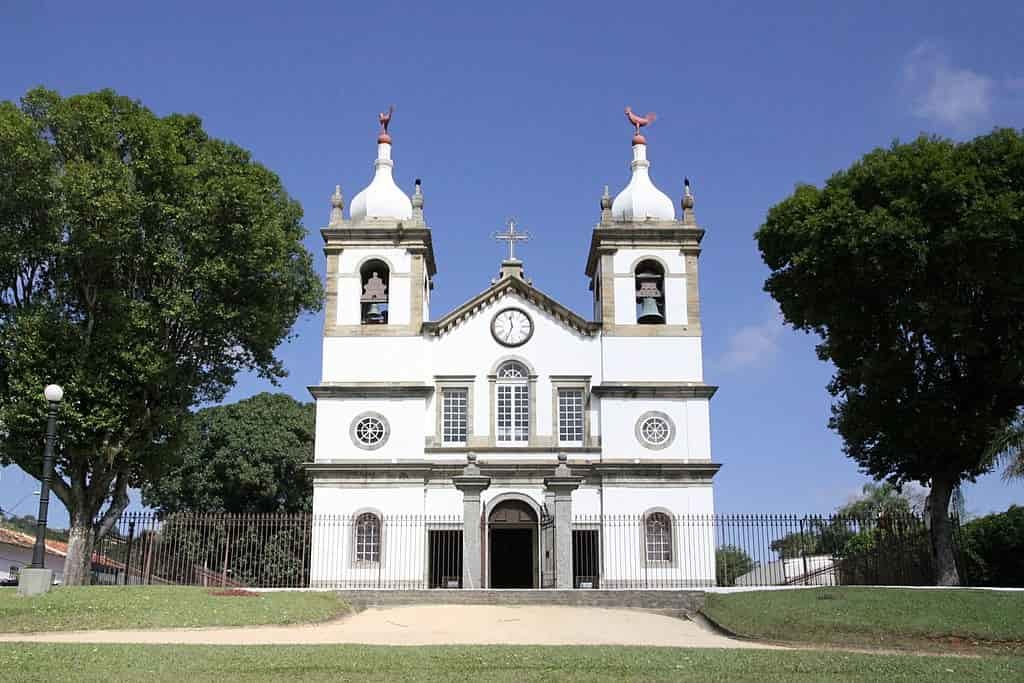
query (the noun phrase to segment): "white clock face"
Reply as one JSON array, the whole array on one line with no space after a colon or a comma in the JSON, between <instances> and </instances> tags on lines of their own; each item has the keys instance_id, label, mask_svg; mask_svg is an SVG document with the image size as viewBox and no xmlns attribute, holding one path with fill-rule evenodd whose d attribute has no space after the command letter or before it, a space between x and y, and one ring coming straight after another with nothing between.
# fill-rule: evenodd
<instances>
[{"instance_id":1,"label":"white clock face","mask_svg":"<svg viewBox=\"0 0 1024 683\"><path fill-rule=\"evenodd\" d=\"M506 346L520 346L529 340L533 332L533 324L531 318L520 309L510 308L503 310L496 314L492 321L491 330L496 341Z\"/></svg>"}]
</instances>

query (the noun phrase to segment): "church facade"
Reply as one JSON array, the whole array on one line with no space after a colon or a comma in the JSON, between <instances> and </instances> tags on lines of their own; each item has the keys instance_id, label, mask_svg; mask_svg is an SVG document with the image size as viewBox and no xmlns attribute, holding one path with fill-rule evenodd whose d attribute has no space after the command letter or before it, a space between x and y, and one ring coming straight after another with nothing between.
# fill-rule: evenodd
<instances>
[{"instance_id":1,"label":"church facade","mask_svg":"<svg viewBox=\"0 0 1024 683\"><path fill-rule=\"evenodd\" d=\"M627 112L633 124L631 178L614 200L606 188L584 263L594 307L585 318L533 287L513 249L523 235L508 227L509 254L491 284L453 310L434 317L429 304L437 264L418 180L410 198L394 181L389 115L383 113L372 182L351 200L347 218L340 189L332 196L329 226L322 229L327 263L322 382L309 388L316 402L316 454L309 468L314 480L311 586L356 586L388 572L394 587L610 587L632 585L635 572L671 574L681 584L706 585L715 582L714 539L711 530L678 522L714 513L712 480L719 467L711 457L709 404L716 388L704 383L698 277L702 229L696 224L688 182L677 215L674 202L652 184L642 128L648 122ZM433 569L443 553L448 570Z\"/></svg>"}]
</instances>

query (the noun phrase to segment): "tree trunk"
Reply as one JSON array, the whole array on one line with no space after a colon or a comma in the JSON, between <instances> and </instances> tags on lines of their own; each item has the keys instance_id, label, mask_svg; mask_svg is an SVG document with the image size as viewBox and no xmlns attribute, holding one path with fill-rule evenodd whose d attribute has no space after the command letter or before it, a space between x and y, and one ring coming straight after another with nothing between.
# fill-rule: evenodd
<instances>
[{"instance_id":1,"label":"tree trunk","mask_svg":"<svg viewBox=\"0 0 1024 683\"><path fill-rule=\"evenodd\" d=\"M89 585L91 581L91 561L94 545L94 532L91 519L73 514L69 531L68 553L65 559L63 585Z\"/></svg>"},{"instance_id":2,"label":"tree trunk","mask_svg":"<svg viewBox=\"0 0 1024 683\"><path fill-rule=\"evenodd\" d=\"M960 586L960 580L955 559L952 524L949 515L949 505L954 486L954 481L938 477L932 479L931 491L929 495L930 533L936 586Z\"/></svg>"}]
</instances>

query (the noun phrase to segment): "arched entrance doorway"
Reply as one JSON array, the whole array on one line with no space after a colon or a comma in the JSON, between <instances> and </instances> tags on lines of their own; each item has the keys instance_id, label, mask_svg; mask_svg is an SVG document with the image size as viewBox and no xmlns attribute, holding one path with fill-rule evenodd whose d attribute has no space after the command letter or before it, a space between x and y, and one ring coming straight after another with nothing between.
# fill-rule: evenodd
<instances>
[{"instance_id":1,"label":"arched entrance doorway","mask_svg":"<svg viewBox=\"0 0 1024 683\"><path fill-rule=\"evenodd\" d=\"M538 520L534 510L526 501L510 499L498 503L489 514L488 525L489 584L491 588L536 588L537 562L536 556Z\"/></svg>"}]
</instances>

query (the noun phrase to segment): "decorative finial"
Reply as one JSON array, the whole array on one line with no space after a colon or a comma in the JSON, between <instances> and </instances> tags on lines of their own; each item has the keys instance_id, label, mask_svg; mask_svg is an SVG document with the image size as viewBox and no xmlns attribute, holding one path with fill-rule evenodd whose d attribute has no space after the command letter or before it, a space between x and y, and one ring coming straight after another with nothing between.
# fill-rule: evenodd
<instances>
[{"instance_id":1,"label":"decorative finial","mask_svg":"<svg viewBox=\"0 0 1024 683\"><path fill-rule=\"evenodd\" d=\"M391 138L388 132L388 128L393 114L394 109L393 105L389 105L388 111L379 113L378 118L382 128L382 130L378 137L378 144L391 144Z\"/></svg>"},{"instance_id":2,"label":"decorative finial","mask_svg":"<svg viewBox=\"0 0 1024 683\"><path fill-rule=\"evenodd\" d=\"M637 116L632 112L631 107L627 106L625 110L626 117L635 129L635 134L632 140L632 145L642 144L646 144L646 139L640 133L640 128L644 127L652 123L656 120L656 114L650 111L646 116L642 117Z\"/></svg>"},{"instance_id":3,"label":"decorative finial","mask_svg":"<svg viewBox=\"0 0 1024 683\"><path fill-rule=\"evenodd\" d=\"M566 463L567 461L567 454L563 452L559 452L561 453L558 453L557 458L559 463Z\"/></svg>"},{"instance_id":4,"label":"decorative finial","mask_svg":"<svg viewBox=\"0 0 1024 683\"><path fill-rule=\"evenodd\" d=\"M476 463L477 459L477 455L473 452L469 452L468 454L467 452L467 462L470 464Z\"/></svg>"},{"instance_id":5,"label":"decorative finial","mask_svg":"<svg viewBox=\"0 0 1024 683\"><path fill-rule=\"evenodd\" d=\"M424 202L421 186L421 179L417 178L415 181L414 192L411 202L414 210L422 210Z\"/></svg>"},{"instance_id":6,"label":"decorative finial","mask_svg":"<svg viewBox=\"0 0 1024 683\"><path fill-rule=\"evenodd\" d=\"M600 201L600 206L603 211L610 211L612 206L612 199L609 192L609 186L605 184L603 194Z\"/></svg>"},{"instance_id":7,"label":"decorative finial","mask_svg":"<svg viewBox=\"0 0 1024 683\"><path fill-rule=\"evenodd\" d=\"M331 205L329 224L332 225L340 224L343 220L344 199L340 189L340 185L336 185L335 190L330 199Z\"/></svg>"},{"instance_id":8,"label":"decorative finial","mask_svg":"<svg viewBox=\"0 0 1024 683\"><path fill-rule=\"evenodd\" d=\"M684 193L681 202L683 212L682 223L691 224L696 224L694 210L695 202L688 177L684 179Z\"/></svg>"},{"instance_id":9,"label":"decorative finial","mask_svg":"<svg viewBox=\"0 0 1024 683\"><path fill-rule=\"evenodd\" d=\"M692 209L694 206L694 198L691 191L690 182L688 178L684 178L684 194L682 200L682 209Z\"/></svg>"}]
</instances>

